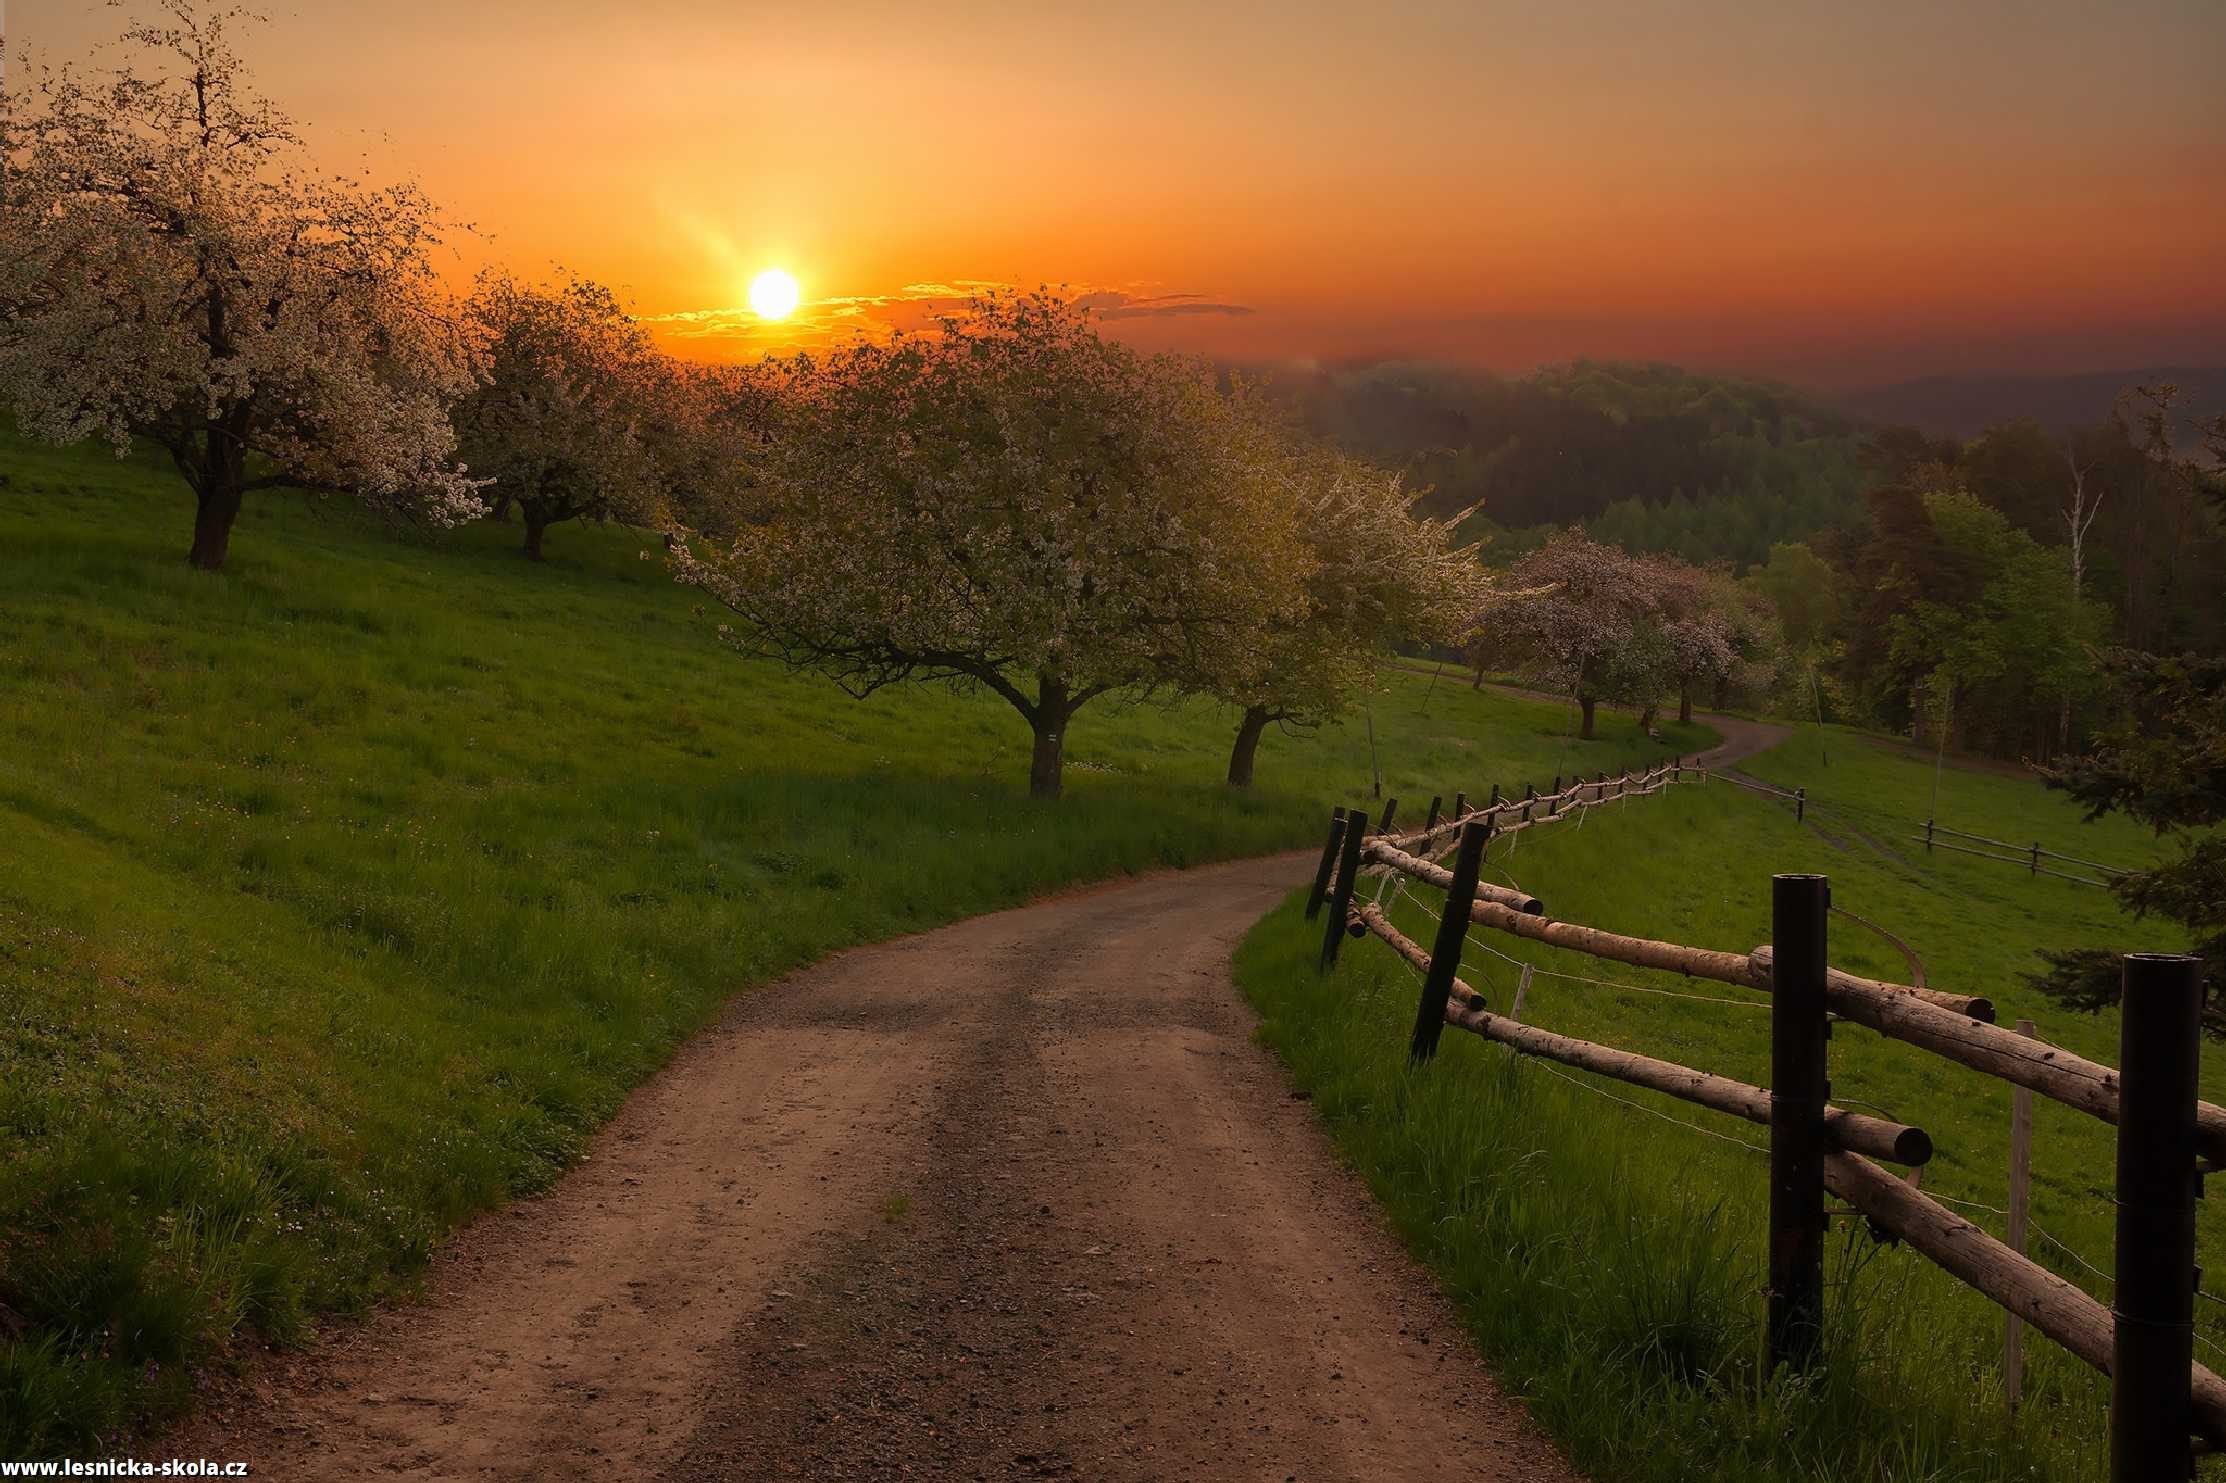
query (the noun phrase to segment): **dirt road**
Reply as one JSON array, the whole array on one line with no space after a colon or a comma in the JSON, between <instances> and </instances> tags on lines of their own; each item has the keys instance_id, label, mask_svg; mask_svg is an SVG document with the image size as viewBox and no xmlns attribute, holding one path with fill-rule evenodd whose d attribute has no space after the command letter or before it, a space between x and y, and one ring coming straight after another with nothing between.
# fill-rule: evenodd
<instances>
[{"instance_id":1,"label":"dirt road","mask_svg":"<svg viewBox=\"0 0 2226 1483\"><path fill-rule=\"evenodd\" d=\"M1243 930L1304 876L1308 859L1292 856L1146 877L843 955L738 1001L627 1107L557 1191L475 1224L437 1258L426 1303L391 1310L243 1383L164 1451L252 1462L258 1477L1233 1480L1575 1479L1481 1369L1436 1290L1402 1252L1251 1031L1225 963Z\"/></svg>"},{"instance_id":2,"label":"dirt road","mask_svg":"<svg viewBox=\"0 0 2226 1483\"><path fill-rule=\"evenodd\" d=\"M1717 746L1697 756L1697 763L1712 769L1724 769L1768 749L1792 734L1793 727L1783 724L1750 720L1725 714L1696 712L1696 721L1717 731L1721 739Z\"/></svg>"}]
</instances>

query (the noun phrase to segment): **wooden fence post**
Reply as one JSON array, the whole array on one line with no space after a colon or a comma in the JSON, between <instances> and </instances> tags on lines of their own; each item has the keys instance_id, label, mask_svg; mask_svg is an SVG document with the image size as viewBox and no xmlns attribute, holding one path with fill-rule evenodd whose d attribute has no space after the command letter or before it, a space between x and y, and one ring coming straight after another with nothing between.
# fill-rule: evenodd
<instances>
[{"instance_id":1,"label":"wooden fence post","mask_svg":"<svg viewBox=\"0 0 2226 1483\"><path fill-rule=\"evenodd\" d=\"M1395 796L1387 800L1376 833L1389 833L1395 816L1399 800Z\"/></svg>"},{"instance_id":2,"label":"wooden fence post","mask_svg":"<svg viewBox=\"0 0 2226 1483\"><path fill-rule=\"evenodd\" d=\"M1328 836L1304 912L1305 919L1311 921L1318 916L1336 864L1345 821L1345 810L1341 805L1332 809Z\"/></svg>"},{"instance_id":3,"label":"wooden fence post","mask_svg":"<svg viewBox=\"0 0 2226 1483\"><path fill-rule=\"evenodd\" d=\"M2112 1483L2160 1483L2192 1477L2192 1390L2197 1094L2202 990L2201 961L2189 955L2131 954L2123 962L2119 1116L2116 1173L2115 1293L2111 1375Z\"/></svg>"},{"instance_id":4,"label":"wooden fence post","mask_svg":"<svg viewBox=\"0 0 2226 1483\"><path fill-rule=\"evenodd\" d=\"M1830 897L1828 879L1822 875L1782 874L1773 879L1772 1096L1770 1114L1770 1215L1767 1331L1769 1364L1806 1372L1817 1356L1822 1333L1824 1220L1824 1115L1829 1090L1826 1075L1826 920Z\"/></svg>"},{"instance_id":5,"label":"wooden fence post","mask_svg":"<svg viewBox=\"0 0 2226 1483\"><path fill-rule=\"evenodd\" d=\"M2026 1255L2026 1233L2028 1221L2032 1095L2028 1089L2017 1085L2012 1092L2010 1173L2007 1224L2007 1246L2020 1256ZM2013 1310L2005 1318L2004 1386L2007 1407L2013 1421L2021 1403L2023 1322ZM2035 1023L2023 1018L2016 1023L2016 1033L2031 1039L2035 1034Z\"/></svg>"},{"instance_id":6,"label":"wooden fence post","mask_svg":"<svg viewBox=\"0 0 2226 1483\"><path fill-rule=\"evenodd\" d=\"M1533 975L1533 965L1525 961L1522 967L1508 1014L1509 1018L1519 1024Z\"/></svg>"},{"instance_id":7,"label":"wooden fence post","mask_svg":"<svg viewBox=\"0 0 2226 1483\"><path fill-rule=\"evenodd\" d=\"M1424 827L1426 833L1435 829L1440 820L1442 803L1442 795L1433 795L1428 811Z\"/></svg>"},{"instance_id":8,"label":"wooden fence post","mask_svg":"<svg viewBox=\"0 0 2226 1483\"><path fill-rule=\"evenodd\" d=\"M1346 931L1348 915L1360 865L1361 849L1368 831L1368 815L1365 809L1348 810L1336 877L1329 901L1329 910L1318 968L1325 971L1335 964Z\"/></svg>"},{"instance_id":9,"label":"wooden fence post","mask_svg":"<svg viewBox=\"0 0 2226 1483\"><path fill-rule=\"evenodd\" d=\"M1487 826L1472 822L1463 825L1446 895L1446 902L1430 957L1410 1043L1410 1065L1425 1062L1433 1058L1445 1021L1445 1011L1470 923L1482 858L1491 833Z\"/></svg>"}]
</instances>

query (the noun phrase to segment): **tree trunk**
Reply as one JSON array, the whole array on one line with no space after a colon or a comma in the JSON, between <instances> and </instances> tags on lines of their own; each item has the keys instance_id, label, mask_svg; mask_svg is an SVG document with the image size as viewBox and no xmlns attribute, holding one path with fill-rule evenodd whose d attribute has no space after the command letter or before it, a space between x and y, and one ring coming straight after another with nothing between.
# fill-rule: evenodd
<instances>
[{"instance_id":1,"label":"tree trunk","mask_svg":"<svg viewBox=\"0 0 2226 1483\"><path fill-rule=\"evenodd\" d=\"M229 537L242 503L242 496L236 483L220 483L197 493L197 505L193 539L189 555L189 563L199 569L213 571L222 569L227 559Z\"/></svg>"},{"instance_id":2,"label":"tree trunk","mask_svg":"<svg viewBox=\"0 0 2226 1483\"><path fill-rule=\"evenodd\" d=\"M1643 732L1649 732L1654 728L1658 715L1658 702L1649 701L1642 711L1638 721L1639 729Z\"/></svg>"},{"instance_id":3,"label":"tree trunk","mask_svg":"<svg viewBox=\"0 0 2226 1483\"><path fill-rule=\"evenodd\" d=\"M1227 785L1233 788L1246 788L1252 784L1257 747L1269 718L1265 707L1254 705L1245 711L1237 733L1228 768Z\"/></svg>"},{"instance_id":4,"label":"tree trunk","mask_svg":"<svg viewBox=\"0 0 2226 1483\"><path fill-rule=\"evenodd\" d=\"M1030 718L1035 733L1030 775L1030 793L1033 798L1050 801L1061 797L1065 731L1072 712L1065 681L1047 670L1039 673L1039 690L1034 714Z\"/></svg>"},{"instance_id":5,"label":"tree trunk","mask_svg":"<svg viewBox=\"0 0 2226 1483\"><path fill-rule=\"evenodd\" d=\"M497 496L486 518L491 521L505 523L509 521L513 499L509 494L505 493Z\"/></svg>"},{"instance_id":6,"label":"tree trunk","mask_svg":"<svg viewBox=\"0 0 2226 1483\"><path fill-rule=\"evenodd\" d=\"M1690 678L1680 680L1679 709L1678 721L1682 725L1692 725L1693 713Z\"/></svg>"},{"instance_id":7,"label":"tree trunk","mask_svg":"<svg viewBox=\"0 0 2226 1483\"><path fill-rule=\"evenodd\" d=\"M1581 713L1580 739L1587 740L1595 739L1595 714L1596 698L1580 692L1578 699Z\"/></svg>"},{"instance_id":8,"label":"tree trunk","mask_svg":"<svg viewBox=\"0 0 2226 1483\"><path fill-rule=\"evenodd\" d=\"M1472 690L1480 690L1483 682L1485 671L1484 665L1480 662L1475 668L1472 678Z\"/></svg>"},{"instance_id":9,"label":"tree trunk","mask_svg":"<svg viewBox=\"0 0 2226 1483\"><path fill-rule=\"evenodd\" d=\"M528 508L524 513L525 536L523 551L526 557L535 561L543 560L543 536L549 522L537 516Z\"/></svg>"}]
</instances>

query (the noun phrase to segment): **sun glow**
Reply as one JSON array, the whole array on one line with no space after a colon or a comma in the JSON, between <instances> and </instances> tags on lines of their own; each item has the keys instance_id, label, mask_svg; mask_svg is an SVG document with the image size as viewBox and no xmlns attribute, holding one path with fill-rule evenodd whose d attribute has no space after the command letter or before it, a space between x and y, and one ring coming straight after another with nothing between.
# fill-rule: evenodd
<instances>
[{"instance_id":1,"label":"sun glow","mask_svg":"<svg viewBox=\"0 0 2226 1483\"><path fill-rule=\"evenodd\" d=\"M780 268L768 268L756 276L749 285L748 298L751 309L762 318L769 320L785 319L800 303L800 288L795 278Z\"/></svg>"}]
</instances>

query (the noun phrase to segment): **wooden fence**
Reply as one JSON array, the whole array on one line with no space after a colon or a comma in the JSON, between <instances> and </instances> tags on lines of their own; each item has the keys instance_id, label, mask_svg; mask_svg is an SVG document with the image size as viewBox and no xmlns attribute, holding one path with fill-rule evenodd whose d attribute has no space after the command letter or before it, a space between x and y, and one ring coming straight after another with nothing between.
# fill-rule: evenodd
<instances>
[{"instance_id":1,"label":"wooden fence","mask_svg":"<svg viewBox=\"0 0 2226 1483\"><path fill-rule=\"evenodd\" d=\"M1927 850L1944 849L2004 863L2026 865L2031 873L2098 887L2108 888L2111 882L2042 867L2041 860L2047 859L2084 867L2114 879L2131 873L2123 869L2045 849L2039 842L2023 846L1942 826L1928 818L1923 825L1923 832L1909 837L1925 844ZM1973 843L1958 844L1940 835ZM1994 849L1974 849L1973 845L1987 845Z\"/></svg>"},{"instance_id":2,"label":"wooden fence","mask_svg":"<svg viewBox=\"0 0 2226 1483\"><path fill-rule=\"evenodd\" d=\"M1592 804L1705 774L1680 764L1525 798L1464 810L1403 837L1389 833L1396 806L1387 809L1372 839L1366 811L1335 812L1305 913L1310 920L1327 911L1320 963L1327 970L1347 937L1376 936L1423 975L1409 1055L1415 1065L1430 1061L1447 1024L1527 1054L1643 1087L1769 1128L1770 1194L1766 1330L1771 1363L1801 1369L1815 1363L1823 1327L1823 1247L1827 1190L1867 1218L1876 1233L1905 1243L2008 1311L2012 1338L2027 1324L2112 1378L2112 1477L2120 1483L2190 1477L2195 1447L2226 1448L2226 1380L2194 1362L2195 1208L2202 1173L2226 1165L2226 1109L2197 1099L2201 960L2185 956L2127 955L2119 1070L1998 1025L1986 998L1846 974L1827 966L1828 878L1812 874L1774 877L1772 942L1743 954L1617 934L1548 917L1538 898L1478 881L1486 845L1495 834L1552 820L1590 789ZM1920 1166L1932 1156L1932 1139L1920 1129L1829 1103L1826 1044L1834 1015L2117 1125L2115 1305L2110 1308L1879 1165ZM1755 1087L1694 1068L1544 1030L1494 1009L1458 975L1463 946L1475 926L1609 960L1762 990L1771 996L1771 1087ZM1377 905L1353 900L1363 869L1391 872L1445 893L1445 906L1428 949L1402 934ZM1450 835L1450 868L1425 858Z\"/></svg>"}]
</instances>

